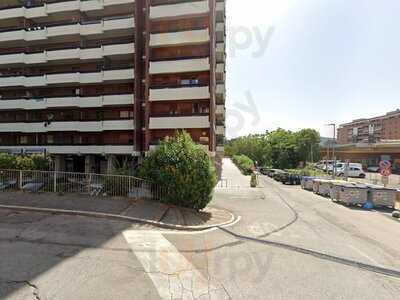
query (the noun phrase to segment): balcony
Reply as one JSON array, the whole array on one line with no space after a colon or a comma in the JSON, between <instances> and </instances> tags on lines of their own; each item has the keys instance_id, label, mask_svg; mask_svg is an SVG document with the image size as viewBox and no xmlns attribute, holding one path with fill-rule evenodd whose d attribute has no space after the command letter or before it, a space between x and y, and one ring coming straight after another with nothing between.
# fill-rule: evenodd
<instances>
[{"instance_id":1,"label":"balcony","mask_svg":"<svg viewBox=\"0 0 400 300\"><path fill-rule=\"evenodd\" d=\"M225 31L225 23L219 22L218 22L216 26L216 39L217 43L225 43L226 32Z\"/></svg>"},{"instance_id":2,"label":"balcony","mask_svg":"<svg viewBox=\"0 0 400 300\"><path fill-rule=\"evenodd\" d=\"M150 35L150 47L173 46L177 46L197 44L205 43L210 41L210 35L208 29L204 29L200 30L194 30L178 32L163 33L153 34Z\"/></svg>"},{"instance_id":3,"label":"balcony","mask_svg":"<svg viewBox=\"0 0 400 300\"><path fill-rule=\"evenodd\" d=\"M216 3L216 17L218 22L223 22L225 19L225 1L221 1Z\"/></svg>"},{"instance_id":4,"label":"balcony","mask_svg":"<svg viewBox=\"0 0 400 300\"><path fill-rule=\"evenodd\" d=\"M154 151L156 150L161 146L157 145L149 145L149 151ZM198 144L206 151L209 151L209 146L207 145Z\"/></svg>"},{"instance_id":5,"label":"balcony","mask_svg":"<svg viewBox=\"0 0 400 300\"><path fill-rule=\"evenodd\" d=\"M217 96L221 96L224 97L226 92L225 85L226 84L217 84L216 89L216 94Z\"/></svg>"},{"instance_id":6,"label":"balcony","mask_svg":"<svg viewBox=\"0 0 400 300\"><path fill-rule=\"evenodd\" d=\"M197 1L193 2L186 2L166 5L152 6L150 9L150 19L169 18L174 18L183 16L187 16L205 14L209 12L209 5L208 1Z\"/></svg>"},{"instance_id":7,"label":"balcony","mask_svg":"<svg viewBox=\"0 0 400 300\"><path fill-rule=\"evenodd\" d=\"M116 30L127 29L134 28L134 17L126 17L124 18L118 18L102 20L85 24L76 23L76 24L63 25L47 27L43 27L42 29L32 30L31 31L23 29L3 32L0 32L0 42L15 41L45 41L54 37L62 37L74 35L79 35L83 37L105 33Z\"/></svg>"},{"instance_id":8,"label":"balcony","mask_svg":"<svg viewBox=\"0 0 400 300\"><path fill-rule=\"evenodd\" d=\"M217 135L221 135L225 136L225 127L223 126L216 126L216 133Z\"/></svg>"},{"instance_id":9,"label":"balcony","mask_svg":"<svg viewBox=\"0 0 400 300\"><path fill-rule=\"evenodd\" d=\"M224 146L217 146L216 149L217 152L220 153L224 153Z\"/></svg>"},{"instance_id":10,"label":"balcony","mask_svg":"<svg viewBox=\"0 0 400 300\"><path fill-rule=\"evenodd\" d=\"M225 75L226 77L225 70L225 64L221 63L218 63L216 67L216 78L218 83L224 83L225 81Z\"/></svg>"},{"instance_id":11,"label":"balcony","mask_svg":"<svg viewBox=\"0 0 400 300\"><path fill-rule=\"evenodd\" d=\"M217 105L216 108L216 115L225 116L225 114L226 110L224 105Z\"/></svg>"},{"instance_id":12,"label":"balcony","mask_svg":"<svg viewBox=\"0 0 400 300\"><path fill-rule=\"evenodd\" d=\"M184 59L180 60L162 61L150 62L150 71L149 69L150 74L165 74L176 73L195 72L206 71L210 70L210 62L208 58L201 58L199 59Z\"/></svg>"},{"instance_id":13,"label":"balcony","mask_svg":"<svg viewBox=\"0 0 400 300\"><path fill-rule=\"evenodd\" d=\"M16 86L31 87L45 86L49 85L70 83L76 84L80 84L99 83L110 81L133 80L134 76L134 69L119 69L117 70L107 70L98 72L84 73L70 73L50 74L39 76L24 76L8 77L4 77L0 79L0 87L12 87Z\"/></svg>"},{"instance_id":14,"label":"balcony","mask_svg":"<svg viewBox=\"0 0 400 300\"><path fill-rule=\"evenodd\" d=\"M11 153L18 153L45 152L51 154L97 154L101 155L108 154L136 154L135 150L133 145L106 145L102 146L84 145L57 146L48 145L44 146L30 146L0 146L0 150L8 150L13 152Z\"/></svg>"},{"instance_id":15,"label":"balcony","mask_svg":"<svg viewBox=\"0 0 400 300\"><path fill-rule=\"evenodd\" d=\"M81 48L47 51L39 53L18 53L14 54L0 55L0 65L6 65L27 64L25 65L46 63L54 61L69 60L88 60L101 59L118 55L134 54L134 43L127 44L123 44L107 45L97 48L79 49Z\"/></svg>"},{"instance_id":16,"label":"balcony","mask_svg":"<svg viewBox=\"0 0 400 300\"><path fill-rule=\"evenodd\" d=\"M152 129L181 129L204 128L210 128L209 116L183 116L181 117L150 117L150 121L149 128Z\"/></svg>"},{"instance_id":17,"label":"balcony","mask_svg":"<svg viewBox=\"0 0 400 300\"><path fill-rule=\"evenodd\" d=\"M150 101L155 101L188 100L193 100L210 99L210 95L209 86L203 87L188 87L172 88L154 89L150 89L150 93L149 98Z\"/></svg>"},{"instance_id":18,"label":"balcony","mask_svg":"<svg viewBox=\"0 0 400 300\"><path fill-rule=\"evenodd\" d=\"M225 43L221 42L222 43L217 43L216 50L216 59L218 63L223 63L225 62L226 54Z\"/></svg>"},{"instance_id":19,"label":"balcony","mask_svg":"<svg viewBox=\"0 0 400 300\"><path fill-rule=\"evenodd\" d=\"M65 122L53 122L47 125L45 122L27 123L20 122L10 123L0 123L0 132L6 133L7 132L37 133L61 131L91 132L100 132L108 130L134 130L134 120L114 120L112 121L93 121L81 122L77 121Z\"/></svg>"},{"instance_id":20,"label":"balcony","mask_svg":"<svg viewBox=\"0 0 400 300\"><path fill-rule=\"evenodd\" d=\"M6 9L1 10L0 16L0 20L3 20L15 18L22 18L31 19L38 18L47 17L52 14L66 12L79 11L84 12L88 12L92 11L101 10L108 7L113 5L128 4L133 4L136 0L106 0L102 1L94 0L76 0L72 1L61 1L53 3L43 4L42 6L28 7L21 7Z\"/></svg>"},{"instance_id":21,"label":"balcony","mask_svg":"<svg viewBox=\"0 0 400 300\"><path fill-rule=\"evenodd\" d=\"M131 93L127 95L110 95L94 97L71 97L49 98L27 100L23 99L13 100L0 100L0 110L37 110L53 108L66 107L93 108L106 106L119 105L133 105L134 101L134 97Z\"/></svg>"}]
</instances>

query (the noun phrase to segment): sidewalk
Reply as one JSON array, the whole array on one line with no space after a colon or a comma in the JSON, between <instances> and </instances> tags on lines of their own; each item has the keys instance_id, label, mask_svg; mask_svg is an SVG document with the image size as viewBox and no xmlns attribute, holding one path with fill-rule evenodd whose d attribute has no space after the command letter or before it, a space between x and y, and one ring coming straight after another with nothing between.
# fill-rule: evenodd
<instances>
[{"instance_id":1,"label":"sidewalk","mask_svg":"<svg viewBox=\"0 0 400 300\"><path fill-rule=\"evenodd\" d=\"M198 212L188 209L166 205L158 202L142 200L95 198L82 195L77 195L73 194L60 196L55 194L38 194L19 192L2 192L0 195L0 208L6 208L35 211L46 211L52 213L56 213L118 219L135 222L144 223L160 227L172 229L191 230L200 230L210 228L227 224L233 221L234 217L231 213L225 210L209 207L202 211Z\"/></svg>"},{"instance_id":2,"label":"sidewalk","mask_svg":"<svg viewBox=\"0 0 400 300\"><path fill-rule=\"evenodd\" d=\"M224 158L223 161L221 180L218 185L218 187L225 187L226 184L228 188L250 188L250 176L247 176L243 175L233 162L232 162L230 158ZM226 183L223 182L226 180Z\"/></svg>"}]
</instances>

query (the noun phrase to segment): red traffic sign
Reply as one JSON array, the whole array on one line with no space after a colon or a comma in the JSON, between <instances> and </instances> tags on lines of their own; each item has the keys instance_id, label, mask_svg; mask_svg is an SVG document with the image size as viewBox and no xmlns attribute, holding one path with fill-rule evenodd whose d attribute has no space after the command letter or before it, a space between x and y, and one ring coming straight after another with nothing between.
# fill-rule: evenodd
<instances>
[{"instance_id":1,"label":"red traffic sign","mask_svg":"<svg viewBox=\"0 0 400 300\"><path fill-rule=\"evenodd\" d=\"M392 172L390 168L388 169L382 169L380 173L381 173L381 175L385 177L390 177L388 176L392 175Z\"/></svg>"},{"instance_id":2,"label":"red traffic sign","mask_svg":"<svg viewBox=\"0 0 400 300\"><path fill-rule=\"evenodd\" d=\"M392 165L390 161L386 160L382 160L379 164L380 168L383 169L387 169L391 168Z\"/></svg>"}]
</instances>

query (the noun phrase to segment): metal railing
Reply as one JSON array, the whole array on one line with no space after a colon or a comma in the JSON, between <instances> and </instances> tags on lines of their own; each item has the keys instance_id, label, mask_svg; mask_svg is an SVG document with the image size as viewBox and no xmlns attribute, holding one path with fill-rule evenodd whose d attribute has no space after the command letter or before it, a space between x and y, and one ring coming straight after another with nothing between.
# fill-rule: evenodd
<instances>
[{"instance_id":1,"label":"metal railing","mask_svg":"<svg viewBox=\"0 0 400 300\"><path fill-rule=\"evenodd\" d=\"M123 197L139 199L146 199L158 201L162 201L166 193L166 189L148 181L131 176L101 174L46 171L5 170L0 170L0 191L23 191L37 193L37 192L60 193L58 194L71 193L83 194L95 197Z\"/></svg>"}]
</instances>

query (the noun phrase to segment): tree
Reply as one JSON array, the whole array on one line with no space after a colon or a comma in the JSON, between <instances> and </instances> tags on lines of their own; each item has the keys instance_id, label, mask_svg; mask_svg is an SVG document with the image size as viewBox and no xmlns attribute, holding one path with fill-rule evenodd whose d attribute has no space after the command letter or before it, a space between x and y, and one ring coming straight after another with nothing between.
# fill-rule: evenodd
<instances>
[{"instance_id":1,"label":"tree","mask_svg":"<svg viewBox=\"0 0 400 300\"><path fill-rule=\"evenodd\" d=\"M240 155L246 155L254 161L257 161L258 165L283 169L294 168L298 166L300 161L317 161L320 157L320 148L319 150L320 137L318 132L312 129L306 129L296 132L286 130L279 128L277 130L263 134L246 136L237 138L228 142L226 146L226 154L231 156Z\"/></svg>"},{"instance_id":2,"label":"tree","mask_svg":"<svg viewBox=\"0 0 400 300\"><path fill-rule=\"evenodd\" d=\"M296 137L298 148L299 156L300 160L305 162L307 161L314 162L319 160L321 151L320 150L320 139L321 141L320 135L316 130L312 129L304 129L296 133Z\"/></svg>"},{"instance_id":3,"label":"tree","mask_svg":"<svg viewBox=\"0 0 400 300\"><path fill-rule=\"evenodd\" d=\"M138 173L141 178L151 181L167 189L168 192L164 195L164 202L171 204L190 208L198 210L205 208L212 198L213 190L217 182L216 170L212 161L205 150L199 145L195 144L188 133L183 131L177 133L175 137L161 143L159 148L148 155L140 167Z\"/></svg>"}]
</instances>

